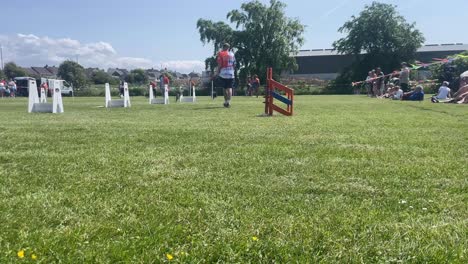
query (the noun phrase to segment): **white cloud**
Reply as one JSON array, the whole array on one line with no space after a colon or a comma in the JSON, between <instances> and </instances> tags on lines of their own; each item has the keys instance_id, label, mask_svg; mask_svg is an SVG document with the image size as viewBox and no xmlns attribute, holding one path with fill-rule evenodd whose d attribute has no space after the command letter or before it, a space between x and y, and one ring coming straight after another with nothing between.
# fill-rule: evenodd
<instances>
[{"instance_id":1,"label":"white cloud","mask_svg":"<svg viewBox=\"0 0 468 264\"><path fill-rule=\"evenodd\" d=\"M157 68L161 65L171 70L176 70L182 72L190 72L193 70L200 72L204 69L204 62L200 61L165 61L157 62L144 58L120 56L110 43L104 42L86 43L82 43L77 40L66 38L58 38L42 37L31 34L18 34L14 36L0 35L0 42L3 47L4 61L13 61L19 65L26 67L31 66L58 65L66 59L77 60L85 67L97 67L105 69L111 67L115 67L131 69L138 68Z\"/></svg>"}]
</instances>

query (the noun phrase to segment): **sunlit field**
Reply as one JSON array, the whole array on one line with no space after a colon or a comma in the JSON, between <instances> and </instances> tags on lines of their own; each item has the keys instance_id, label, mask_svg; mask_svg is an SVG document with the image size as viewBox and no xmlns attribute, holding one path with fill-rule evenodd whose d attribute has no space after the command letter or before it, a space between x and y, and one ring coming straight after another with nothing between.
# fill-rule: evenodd
<instances>
[{"instance_id":1,"label":"sunlit field","mask_svg":"<svg viewBox=\"0 0 468 264\"><path fill-rule=\"evenodd\" d=\"M466 105L453 105L371 99L364 96L296 96L294 117L258 117L263 111L262 98L234 97L230 109L223 108L221 99L200 98L197 104L176 104L172 96L170 105L149 105L145 97L132 98L132 108L104 109L104 98L64 98L65 114L28 114L26 98L0 99L0 263L271 263L398 263L468 263L468 109Z\"/></svg>"}]
</instances>

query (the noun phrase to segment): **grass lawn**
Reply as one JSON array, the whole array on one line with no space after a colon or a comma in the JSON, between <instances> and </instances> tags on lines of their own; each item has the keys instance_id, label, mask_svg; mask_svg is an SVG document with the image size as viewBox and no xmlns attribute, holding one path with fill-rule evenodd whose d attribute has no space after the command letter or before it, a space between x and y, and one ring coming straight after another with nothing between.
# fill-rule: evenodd
<instances>
[{"instance_id":1,"label":"grass lawn","mask_svg":"<svg viewBox=\"0 0 468 264\"><path fill-rule=\"evenodd\" d=\"M221 97L213 101L202 97L197 104L178 104L162 105L149 105L144 97L133 98L131 109L104 109L104 98L64 98L65 114L27 114L27 99L0 100L0 263L214 263L362 263L468 263L468 106L380 100L357 96L296 96L295 117L257 118L263 111L262 98L234 97L232 109L223 109Z\"/></svg>"}]
</instances>

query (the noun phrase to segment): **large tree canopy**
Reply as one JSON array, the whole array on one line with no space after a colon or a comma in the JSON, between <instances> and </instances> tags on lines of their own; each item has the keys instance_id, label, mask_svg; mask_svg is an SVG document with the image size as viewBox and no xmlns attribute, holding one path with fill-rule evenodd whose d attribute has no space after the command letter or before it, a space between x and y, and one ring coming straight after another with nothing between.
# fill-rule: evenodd
<instances>
[{"instance_id":1,"label":"large tree canopy","mask_svg":"<svg viewBox=\"0 0 468 264\"><path fill-rule=\"evenodd\" d=\"M148 76L146 75L144 70L142 69L133 69L126 78L126 81L130 83L139 84L144 84L149 82Z\"/></svg>"},{"instance_id":2,"label":"large tree canopy","mask_svg":"<svg viewBox=\"0 0 468 264\"><path fill-rule=\"evenodd\" d=\"M209 43L213 43L213 57L206 59L206 67L213 69L216 65L215 57L224 42L230 43L235 53L238 68L242 71L240 74L242 78L249 74L257 74L261 76L265 76L267 67L272 67L277 75L283 70L293 69L297 68L295 60L290 54L296 53L304 41L303 34L305 27L297 19L287 18L284 11L286 4L276 0L271 0L269 5L262 4L260 1L256 0L242 4L240 9L230 11L227 15L229 22L235 25L235 29L223 22L213 22L209 20L199 19L197 23L197 28L199 29L201 40L204 44Z\"/></svg>"},{"instance_id":3,"label":"large tree canopy","mask_svg":"<svg viewBox=\"0 0 468 264\"><path fill-rule=\"evenodd\" d=\"M334 42L332 47L342 54L351 54L356 56L356 61L351 69L347 69L347 73L353 78L364 78L368 70L375 67L380 66L384 71L388 72L397 68L401 62L414 60L417 50L425 40L422 33L415 28L415 23L409 24L398 12L395 5L373 2L370 6L366 5L364 9L357 17L353 16L338 31L347 35L346 36Z\"/></svg>"},{"instance_id":4,"label":"large tree canopy","mask_svg":"<svg viewBox=\"0 0 468 264\"><path fill-rule=\"evenodd\" d=\"M7 78L8 79L12 79L16 77L22 77L27 76L27 74L24 69L18 66L13 62L9 62L5 64L4 69L4 74Z\"/></svg>"},{"instance_id":5,"label":"large tree canopy","mask_svg":"<svg viewBox=\"0 0 468 264\"><path fill-rule=\"evenodd\" d=\"M67 60L60 64L59 68L58 69L58 75L65 80L70 83L72 83L75 88L81 88L86 86L87 81L87 77L86 77L84 68L79 64L78 63L73 61Z\"/></svg>"}]
</instances>

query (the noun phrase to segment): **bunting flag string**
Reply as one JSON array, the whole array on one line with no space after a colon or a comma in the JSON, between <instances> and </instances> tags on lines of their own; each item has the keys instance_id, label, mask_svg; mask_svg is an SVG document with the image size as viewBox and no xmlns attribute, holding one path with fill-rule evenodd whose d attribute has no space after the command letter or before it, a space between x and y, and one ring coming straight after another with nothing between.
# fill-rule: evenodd
<instances>
[{"instance_id":1,"label":"bunting flag string","mask_svg":"<svg viewBox=\"0 0 468 264\"><path fill-rule=\"evenodd\" d=\"M451 63L457 59L461 58L463 59L467 59L468 55L457 54L457 55L445 59L437 58L433 58L433 62L429 63L423 63L419 61L415 61L415 64L410 68L413 70L417 70L421 68L426 68L433 65L440 64L444 64ZM379 79L384 78L391 76L397 76L399 75L401 71L395 71L390 74L385 75L365 80L356 82L352 82L352 86L360 85L366 83L372 82Z\"/></svg>"}]
</instances>

